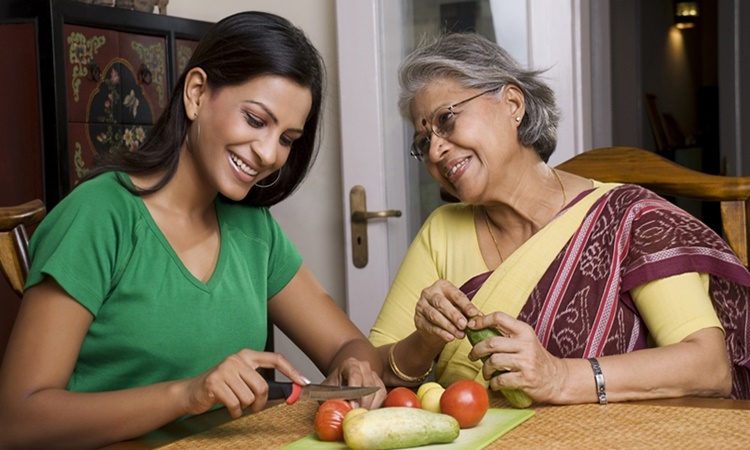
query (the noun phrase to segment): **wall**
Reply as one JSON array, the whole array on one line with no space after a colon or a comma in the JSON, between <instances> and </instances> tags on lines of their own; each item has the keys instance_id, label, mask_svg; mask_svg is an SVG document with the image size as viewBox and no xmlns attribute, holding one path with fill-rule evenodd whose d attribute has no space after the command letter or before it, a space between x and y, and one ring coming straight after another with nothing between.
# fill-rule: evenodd
<instances>
[{"instance_id":1,"label":"wall","mask_svg":"<svg viewBox=\"0 0 750 450\"><path fill-rule=\"evenodd\" d=\"M656 145L647 115L643 97L645 92L656 94L661 111L672 115L685 135L700 138L711 160L703 162L704 170L714 173L718 153L713 122L718 115L714 92L717 88L717 79L716 0L704 0L701 4L701 16L697 27L680 31L674 25L673 0L611 0L612 89L613 109L613 144L635 146L656 150Z\"/></svg>"},{"instance_id":2,"label":"wall","mask_svg":"<svg viewBox=\"0 0 750 450\"><path fill-rule=\"evenodd\" d=\"M644 92L651 92L657 95L663 113L672 113L684 134L693 135L698 134L697 107L698 101L697 97L701 74L700 69L701 55L699 41L700 31L698 27L681 31L674 27L674 13L672 1L641 1L641 42L645 44L641 48L641 75L643 82L642 88ZM648 123L644 114L644 129L650 131ZM646 142L653 142L652 138Z\"/></svg>"},{"instance_id":3,"label":"wall","mask_svg":"<svg viewBox=\"0 0 750 450\"><path fill-rule=\"evenodd\" d=\"M317 161L309 177L299 190L283 203L272 208L273 214L303 255L306 264L342 308L345 303L343 211L341 177L341 150L339 121L337 49L336 43L335 0L213 0L209 1L171 0L167 10L169 15L211 21L217 21L226 16L243 10L254 9L281 15L302 28L321 53L327 65L328 83L320 151ZM276 330L275 340L276 350L282 353L312 380L322 379L321 375L300 351Z\"/></svg>"}]
</instances>

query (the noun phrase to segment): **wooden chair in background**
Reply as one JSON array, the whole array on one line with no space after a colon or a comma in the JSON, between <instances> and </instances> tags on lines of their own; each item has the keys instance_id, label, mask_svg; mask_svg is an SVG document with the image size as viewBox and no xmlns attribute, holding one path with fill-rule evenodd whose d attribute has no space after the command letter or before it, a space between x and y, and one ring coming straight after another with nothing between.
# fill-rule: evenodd
<instances>
[{"instance_id":1,"label":"wooden chair in background","mask_svg":"<svg viewBox=\"0 0 750 450\"><path fill-rule=\"evenodd\" d=\"M46 208L42 200L34 200L17 206L0 207L0 270L18 297L22 296L23 287L29 270L28 239L27 228L40 222L46 216Z\"/></svg>"},{"instance_id":2,"label":"wooden chair in background","mask_svg":"<svg viewBox=\"0 0 750 450\"><path fill-rule=\"evenodd\" d=\"M556 167L561 170L603 182L620 182L640 185L661 195L681 197L703 201L720 203L723 237L745 266L748 267L750 250L748 239L750 222L750 177L739 177L712 175L703 173L684 167L650 151L627 147L611 147L592 150L579 154Z\"/></svg>"}]
</instances>

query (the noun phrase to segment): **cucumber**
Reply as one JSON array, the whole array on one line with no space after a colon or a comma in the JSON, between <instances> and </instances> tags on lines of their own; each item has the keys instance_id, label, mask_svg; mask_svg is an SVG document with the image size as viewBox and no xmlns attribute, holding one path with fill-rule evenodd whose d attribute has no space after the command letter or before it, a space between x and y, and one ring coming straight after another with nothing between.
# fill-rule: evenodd
<instances>
[{"instance_id":1,"label":"cucumber","mask_svg":"<svg viewBox=\"0 0 750 450\"><path fill-rule=\"evenodd\" d=\"M532 399L520 389L499 389L512 406L523 409L529 407L532 403ZM468 339L472 346L473 346L491 337L502 336L502 333L498 330L492 327L479 330L477 330L466 328L466 334ZM493 376L499 375L504 372L496 371ZM485 356L480 359L484 362L489 358Z\"/></svg>"},{"instance_id":2,"label":"cucumber","mask_svg":"<svg viewBox=\"0 0 750 450\"><path fill-rule=\"evenodd\" d=\"M435 413L418 408L404 407L384 407L354 416L348 421L344 423L343 429L344 439L348 447L354 450L382 450L415 447L430 444L453 442L459 435L460 429L457 419L445 414Z\"/></svg>"}]
</instances>

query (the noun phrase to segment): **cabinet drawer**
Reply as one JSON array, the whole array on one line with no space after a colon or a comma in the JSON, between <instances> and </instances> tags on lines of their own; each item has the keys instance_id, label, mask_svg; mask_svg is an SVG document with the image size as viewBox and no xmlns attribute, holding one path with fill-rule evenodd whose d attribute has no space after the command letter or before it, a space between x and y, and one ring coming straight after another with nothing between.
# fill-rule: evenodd
<instances>
[{"instance_id":1,"label":"cabinet drawer","mask_svg":"<svg viewBox=\"0 0 750 450\"><path fill-rule=\"evenodd\" d=\"M166 42L164 37L151 36L66 24L64 28L66 39L66 78L70 87L67 93L69 122L82 122L141 124L152 124L159 116L167 104L169 93L169 84L167 79Z\"/></svg>"},{"instance_id":2,"label":"cabinet drawer","mask_svg":"<svg viewBox=\"0 0 750 450\"><path fill-rule=\"evenodd\" d=\"M68 120L75 122L88 122L88 111L92 97L100 93L103 87L106 91L105 96L112 95L110 102L121 97L119 77L111 71L111 63L117 59L119 53L118 32L103 29L65 24L63 28L64 32L65 63L66 95L68 108ZM110 122L120 122L120 112L118 107L111 116Z\"/></svg>"},{"instance_id":3,"label":"cabinet drawer","mask_svg":"<svg viewBox=\"0 0 750 450\"><path fill-rule=\"evenodd\" d=\"M148 36L121 32L119 38L121 63L127 66L133 76L123 77L122 89L123 101L121 105L122 109L122 123L152 124L159 117L166 106L170 95L167 75L166 42L163 37Z\"/></svg>"}]
</instances>

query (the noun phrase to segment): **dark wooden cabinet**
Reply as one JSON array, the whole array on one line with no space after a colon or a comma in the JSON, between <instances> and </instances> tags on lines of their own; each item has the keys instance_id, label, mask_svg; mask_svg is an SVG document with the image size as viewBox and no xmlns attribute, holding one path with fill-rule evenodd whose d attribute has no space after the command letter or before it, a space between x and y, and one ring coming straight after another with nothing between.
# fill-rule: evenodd
<instances>
[{"instance_id":1,"label":"dark wooden cabinet","mask_svg":"<svg viewBox=\"0 0 750 450\"><path fill-rule=\"evenodd\" d=\"M165 108L177 78L210 23L66 0L3 0L0 4L0 32L4 37L4 72L23 70L25 76L4 73L0 81L24 101L38 104L39 118L36 123L20 124L0 122L0 142L6 143L6 135L13 145L4 145L0 150L4 156L41 152L41 172L20 166L6 169L21 172L24 178L41 180L43 200L51 208L72 189L87 172L97 152L136 150L151 126ZM26 41L24 33L35 38L35 47L15 48L14 41ZM37 146L19 143L21 135L24 142L37 136ZM0 198L3 203L21 202L27 198ZM0 180L0 192L11 180ZM32 78L28 77L31 63L35 64Z\"/></svg>"},{"instance_id":2,"label":"dark wooden cabinet","mask_svg":"<svg viewBox=\"0 0 750 450\"><path fill-rule=\"evenodd\" d=\"M135 149L166 105L179 73L183 70L200 38L211 23L90 4L69 0L0 0L0 84L5 89L3 105L0 111L0 205L14 205L41 197L50 210L70 191L87 171L97 152ZM0 280L0 361L18 308L18 300L4 280Z\"/></svg>"}]
</instances>

